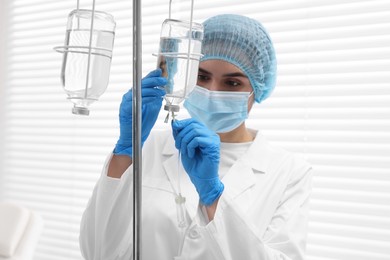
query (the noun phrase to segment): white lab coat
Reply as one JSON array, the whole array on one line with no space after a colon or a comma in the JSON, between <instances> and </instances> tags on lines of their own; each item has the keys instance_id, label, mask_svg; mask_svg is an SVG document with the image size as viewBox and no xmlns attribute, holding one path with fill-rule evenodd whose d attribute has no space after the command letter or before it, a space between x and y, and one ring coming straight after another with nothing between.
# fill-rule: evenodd
<instances>
[{"instance_id":1,"label":"white lab coat","mask_svg":"<svg viewBox=\"0 0 390 260\"><path fill-rule=\"evenodd\" d=\"M208 221L198 202L198 194L185 172L181 169L180 185L182 193L186 198L185 204L189 227L182 229L178 227L177 214L177 206L174 195L178 193L178 154L170 131L153 131L143 147L143 163L142 260L242 260L288 260L299 260L304 259L308 213L308 200L311 188L310 166L306 162L283 150L270 145L261 134L257 134L253 143L245 154L232 167L222 180L225 186L225 190L219 200L214 220ZM88 260L132 259L132 166L128 169L120 179L107 177L107 169L110 155L82 218L80 237L80 245L83 256Z\"/></svg>"}]
</instances>

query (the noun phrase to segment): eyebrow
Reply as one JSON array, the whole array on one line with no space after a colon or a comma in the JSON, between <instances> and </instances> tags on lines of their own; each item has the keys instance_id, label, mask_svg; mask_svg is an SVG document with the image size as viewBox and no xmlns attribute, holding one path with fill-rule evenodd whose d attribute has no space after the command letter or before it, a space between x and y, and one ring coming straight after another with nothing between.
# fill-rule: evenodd
<instances>
[{"instance_id":1,"label":"eyebrow","mask_svg":"<svg viewBox=\"0 0 390 260\"><path fill-rule=\"evenodd\" d=\"M205 70L201 68L200 69L199 67L198 72L204 73L202 74L213 75L211 73L206 70Z\"/></svg>"},{"instance_id":2,"label":"eyebrow","mask_svg":"<svg viewBox=\"0 0 390 260\"><path fill-rule=\"evenodd\" d=\"M243 73L239 72L236 72L232 73L228 73L223 75L223 77L242 77L249 78ZM199 72L204 73L202 74L212 75L212 73L204 69L200 68L199 67Z\"/></svg>"}]
</instances>

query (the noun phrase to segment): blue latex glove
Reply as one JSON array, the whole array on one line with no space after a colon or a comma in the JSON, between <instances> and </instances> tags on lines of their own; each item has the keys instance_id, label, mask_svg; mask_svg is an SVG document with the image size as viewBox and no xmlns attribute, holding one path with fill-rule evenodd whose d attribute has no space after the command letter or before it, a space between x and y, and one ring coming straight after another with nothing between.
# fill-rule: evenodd
<instances>
[{"instance_id":1,"label":"blue latex glove","mask_svg":"<svg viewBox=\"0 0 390 260\"><path fill-rule=\"evenodd\" d=\"M142 123L141 144L143 145L156 121L162 105L163 96L165 95L165 90L156 87L163 86L168 82L165 78L161 76L161 70L158 69L151 72L141 80L142 110ZM132 98L132 91L131 89L123 96L119 111L120 131L120 136L114 150L114 154L119 155L127 155L132 157Z\"/></svg>"},{"instance_id":2,"label":"blue latex glove","mask_svg":"<svg viewBox=\"0 0 390 260\"><path fill-rule=\"evenodd\" d=\"M199 195L201 203L207 206L212 205L221 195L224 189L224 185L220 180L218 175L220 156L220 140L218 135L211 131L203 124L191 118L192 119L178 120L174 120L172 123L173 134L176 148L180 151L183 166L195 187Z\"/></svg>"}]
</instances>

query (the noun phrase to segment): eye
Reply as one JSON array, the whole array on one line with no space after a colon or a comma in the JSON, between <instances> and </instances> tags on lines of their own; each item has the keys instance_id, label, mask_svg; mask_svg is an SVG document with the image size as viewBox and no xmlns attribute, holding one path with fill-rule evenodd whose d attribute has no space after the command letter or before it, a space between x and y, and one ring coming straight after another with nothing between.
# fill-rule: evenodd
<instances>
[{"instance_id":1,"label":"eye","mask_svg":"<svg viewBox=\"0 0 390 260\"><path fill-rule=\"evenodd\" d=\"M225 83L227 86L232 87L238 87L242 85L241 82L240 82L237 80L226 80Z\"/></svg>"},{"instance_id":2,"label":"eye","mask_svg":"<svg viewBox=\"0 0 390 260\"><path fill-rule=\"evenodd\" d=\"M210 79L207 75L199 74L198 75L198 81L203 82L204 82Z\"/></svg>"}]
</instances>

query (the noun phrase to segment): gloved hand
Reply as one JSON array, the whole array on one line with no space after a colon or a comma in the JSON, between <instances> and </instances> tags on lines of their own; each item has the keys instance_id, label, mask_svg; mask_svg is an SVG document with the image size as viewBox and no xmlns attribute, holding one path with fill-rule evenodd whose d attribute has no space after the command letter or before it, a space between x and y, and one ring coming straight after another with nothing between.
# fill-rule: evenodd
<instances>
[{"instance_id":1,"label":"gloved hand","mask_svg":"<svg viewBox=\"0 0 390 260\"><path fill-rule=\"evenodd\" d=\"M158 69L151 72L141 80L142 110L142 123L141 144L143 145L156 121L162 105L162 98L165 94L164 90L156 87L167 85L167 80L163 77L161 77L161 70ZM127 155L132 157L132 100L133 98L131 89L123 96L119 111L120 131L120 136L113 153L117 155Z\"/></svg>"},{"instance_id":2,"label":"gloved hand","mask_svg":"<svg viewBox=\"0 0 390 260\"><path fill-rule=\"evenodd\" d=\"M195 187L199 195L201 203L207 206L212 205L221 195L224 189L224 185L220 180L218 175L220 156L220 140L218 135L211 131L203 124L191 118L192 119L178 120L172 121L173 136L174 136L176 148L180 151L183 166Z\"/></svg>"}]
</instances>

